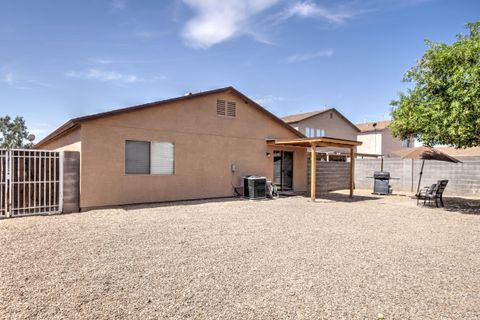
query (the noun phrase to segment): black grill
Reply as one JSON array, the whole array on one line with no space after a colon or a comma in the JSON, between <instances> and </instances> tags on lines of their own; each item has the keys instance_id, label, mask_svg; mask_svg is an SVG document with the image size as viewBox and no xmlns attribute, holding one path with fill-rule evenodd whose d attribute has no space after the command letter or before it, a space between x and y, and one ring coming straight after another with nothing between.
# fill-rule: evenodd
<instances>
[{"instance_id":1,"label":"black grill","mask_svg":"<svg viewBox=\"0 0 480 320\"><path fill-rule=\"evenodd\" d=\"M389 172L375 171L374 174L374 179L389 180L390 178L390 174Z\"/></svg>"},{"instance_id":2,"label":"black grill","mask_svg":"<svg viewBox=\"0 0 480 320\"><path fill-rule=\"evenodd\" d=\"M390 177L390 173L388 172L376 171L374 173L374 193L383 195L390 194L391 192L391 188L389 184Z\"/></svg>"},{"instance_id":3,"label":"black grill","mask_svg":"<svg viewBox=\"0 0 480 320\"><path fill-rule=\"evenodd\" d=\"M254 200L257 199L264 199L266 196L266 179L265 177L255 176L248 176L243 178L244 186L244 197L247 198Z\"/></svg>"}]
</instances>

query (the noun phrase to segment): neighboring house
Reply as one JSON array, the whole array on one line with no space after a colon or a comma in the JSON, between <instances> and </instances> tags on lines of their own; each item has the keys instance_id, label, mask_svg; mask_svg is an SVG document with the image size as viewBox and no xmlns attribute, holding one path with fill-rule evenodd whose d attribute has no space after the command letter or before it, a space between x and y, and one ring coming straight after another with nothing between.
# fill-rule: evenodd
<instances>
[{"instance_id":1,"label":"neighboring house","mask_svg":"<svg viewBox=\"0 0 480 320\"><path fill-rule=\"evenodd\" d=\"M42 149L80 151L80 207L85 208L137 203L227 197L234 195L234 187L241 186L241 177L247 175L261 175L280 184L280 189L301 192L306 191L307 168L305 148L269 145L266 140L305 138L302 134L232 87L219 89L78 118L70 120L38 143L36 147ZM274 172L282 175L276 177Z\"/></svg>"},{"instance_id":2,"label":"neighboring house","mask_svg":"<svg viewBox=\"0 0 480 320\"><path fill-rule=\"evenodd\" d=\"M401 140L393 137L388 126L392 121L378 121L376 122L372 122L357 124L356 126L362 131L357 135L357 140L363 142L363 144L357 148L357 153L361 156L378 156L382 155L388 157L392 156L392 152L404 148L410 148L414 147L415 139Z\"/></svg>"},{"instance_id":3,"label":"neighboring house","mask_svg":"<svg viewBox=\"0 0 480 320\"><path fill-rule=\"evenodd\" d=\"M434 147L437 149L453 157L463 158L478 157L480 158L480 147L463 148L445 147Z\"/></svg>"},{"instance_id":4,"label":"neighboring house","mask_svg":"<svg viewBox=\"0 0 480 320\"><path fill-rule=\"evenodd\" d=\"M357 140L357 135L360 131L357 127L338 111L334 108L330 108L328 109L291 115L283 117L282 120L284 121L300 132L308 137L332 137L349 140ZM325 158L337 160L335 154L344 153L345 149L331 148L317 148L317 153L322 153ZM345 156L341 156L339 160L345 160Z\"/></svg>"}]
</instances>

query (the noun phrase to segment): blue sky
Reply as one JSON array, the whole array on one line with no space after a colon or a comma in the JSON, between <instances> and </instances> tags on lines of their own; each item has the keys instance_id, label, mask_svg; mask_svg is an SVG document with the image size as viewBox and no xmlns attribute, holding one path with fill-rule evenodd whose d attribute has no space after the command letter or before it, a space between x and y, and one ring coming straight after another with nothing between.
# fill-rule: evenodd
<instances>
[{"instance_id":1,"label":"blue sky","mask_svg":"<svg viewBox=\"0 0 480 320\"><path fill-rule=\"evenodd\" d=\"M388 118L390 108L389 103L406 85L401 82L404 73L422 54L426 48L424 40L452 43L457 33L465 32L464 23L480 20L480 1L426 0L352 0L348 1L294 0L157 0L46 0L42 1L0 0L0 115L23 115L30 129L39 139L70 118L205 90L232 85L279 116L320 109L329 106L335 107L354 122L371 121Z\"/></svg>"}]
</instances>

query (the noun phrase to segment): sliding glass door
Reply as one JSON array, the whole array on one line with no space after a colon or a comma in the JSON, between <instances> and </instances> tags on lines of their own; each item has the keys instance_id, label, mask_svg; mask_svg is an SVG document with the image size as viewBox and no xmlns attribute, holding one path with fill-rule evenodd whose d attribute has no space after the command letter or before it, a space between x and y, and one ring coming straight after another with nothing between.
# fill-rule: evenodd
<instances>
[{"instance_id":1,"label":"sliding glass door","mask_svg":"<svg viewBox=\"0 0 480 320\"><path fill-rule=\"evenodd\" d=\"M280 191L293 191L293 152L287 151L274 151L274 155L273 160L274 162L273 183L278 186Z\"/></svg>"}]
</instances>

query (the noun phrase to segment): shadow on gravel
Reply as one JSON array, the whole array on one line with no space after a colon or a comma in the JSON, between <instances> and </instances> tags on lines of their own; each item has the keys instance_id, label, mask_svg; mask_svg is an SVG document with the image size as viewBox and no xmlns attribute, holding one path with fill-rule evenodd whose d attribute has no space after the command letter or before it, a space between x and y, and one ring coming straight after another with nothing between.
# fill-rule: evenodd
<instances>
[{"instance_id":1,"label":"shadow on gravel","mask_svg":"<svg viewBox=\"0 0 480 320\"><path fill-rule=\"evenodd\" d=\"M463 214L480 215L480 199L473 199L457 197L444 197L443 200L445 207L443 208L437 208L433 202L429 204L427 203L424 207L434 209L443 210L451 212L458 212ZM420 201L420 207L423 207L423 202L424 201ZM417 199L413 196L410 198L415 201Z\"/></svg>"},{"instance_id":2,"label":"shadow on gravel","mask_svg":"<svg viewBox=\"0 0 480 320\"><path fill-rule=\"evenodd\" d=\"M160 202L139 204L123 205L116 207L127 211L130 210L134 210L150 208L168 207L175 206L181 206L198 205L210 203L223 203L230 202L247 201L249 200L242 197L228 197L226 198L199 199L195 200L185 200L165 202ZM259 200L262 201L269 201L268 200Z\"/></svg>"},{"instance_id":3,"label":"shadow on gravel","mask_svg":"<svg viewBox=\"0 0 480 320\"><path fill-rule=\"evenodd\" d=\"M445 206L444 210L455 212L459 212L465 214L480 215L480 199L469 199L457 197L444 197L444 202Z\"/></svg>"},{"instance_id":4,"label":"shadow on gravel","mask_svg":"<svg viewBox=\"0 0 480 320\"><path fill-rule=\"evenodd\" d=\"M333 192L329 192L327 193L322 193L317 196L317 201L326 200L330 201L343 202L357 202L375 200L381 199L380 197L376 196L366 196L354 195L352 199L348 194Z\"/></svg>"}]
</instances>

